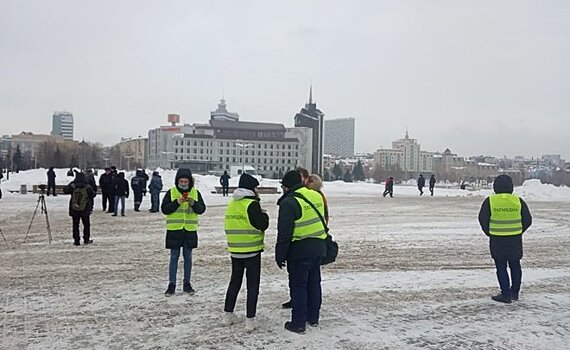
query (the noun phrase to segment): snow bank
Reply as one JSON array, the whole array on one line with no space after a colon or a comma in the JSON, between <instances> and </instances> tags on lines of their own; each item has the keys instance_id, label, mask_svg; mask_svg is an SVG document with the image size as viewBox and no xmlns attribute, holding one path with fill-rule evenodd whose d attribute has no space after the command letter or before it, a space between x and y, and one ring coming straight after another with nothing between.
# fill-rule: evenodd
<instances>
[{"instance_id":1,"label":"snow bank","mask_svg":"<svg viewBox=\"0 0 570 350\"><path fill-rule=\"evenodd\" d=\"M555 201L570 202L570 188L543 184L538 180L527 180L523 185L515 189L515 193L529 201ZM384 190L384 185L365 182L351 183L346 183L342 181L325 182L323 189L328 196L380 196ZM4 180L1 185L7 195L7 190L17 191L22 184L26 184L31 191L32 185L47 182L46 169L36 169L10 174L10 180ZM472 191L453 188L443 188L436 185L435 196L440 197L444 196L449 197L479 196L484 197L492 194L492 190L486 189ZM215 202L226 203L218 201L216 195L209 193L219 186L219 177L211 175L194 175L196 185L205 196L216 198ZM394 197L419 196L414 180L412 185L404 184L394 186ZM160 170L165 189L174 184L176 170ZM55 169L56 175L56 184L65 185L73 179L67 176L68 169ZM262 179L261 186L268 187L277 187L280 192L280 180ZM239 178L234 176L230 181L230 186L237 186ZM135 171L125 171L126 178L130 179L135 175ZM104 170L99 170L97 178L102 174ZM429 190L425 188L425 195L429 195ZM152 170L148 169L146 173L151 174Z\"/></svg>"}]
</instances>

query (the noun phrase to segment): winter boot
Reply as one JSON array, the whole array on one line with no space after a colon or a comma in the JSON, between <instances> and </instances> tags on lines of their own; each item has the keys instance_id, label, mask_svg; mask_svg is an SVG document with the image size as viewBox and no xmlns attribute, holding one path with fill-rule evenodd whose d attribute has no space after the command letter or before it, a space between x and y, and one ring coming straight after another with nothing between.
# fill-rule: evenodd
<instances>
[{"instance_id":1,"label":"winter boot","mask_svg":"<svg viewBox=\"0 0 570 350\"><path fill-rule=\"evenodd\" d=\"M195 290L192 287L190 283L187 282L183 284L183 291L191 295L195 294Z\"/></svg>"},{"instance_id":2,"label":"winter boot","mask_svg":"<svg viewBox=\"0 0 570 350\"><path fill-rule=\"evenodd\" d=\"M307 321L307 324L311 327L315 328L319 326L319 323L317 322L311 322Z\"/></svg>"},{"instance_id":3,"label":"winter boot","mask_svg":"<svg viewBox=\"0 0 570 350\"><path fill-rule=\"evenodd\" d=\"M171 296L175 294L176 284L170 282L165 293L166 296Z\"/></svg>"},{"instance_id":4,"label":"winter boot","mask_svg":"<svg viewBox=\"0 0 570 350\"><path fill-rule=\"evenodd\" d=\"M519 299L519 293L512 290L511 291L511 300L516 301L520 300Z\"/></svg>"},{"instance_id":5,"label":"winter boot","mask_svg":"<svg viewBox=\"0 0 570 350\"><path fill-rule=\"evenodd\" d=\"M80 246L80 241L74 241L73 245L78 246Z\"/></svg>"},{"instance_id":6,"label":"winter boot","mask_svg":"<svg viewBox=\"0 0 570 350\"><path fill-rule=\"evenodd\" d=\"M498 302L505 303L509 304L512 303L511 299L510 297L506 297L501 294L497 294L499 295L492 296L491 299Z\"/></svg>"},{"instance_id":7,"label":"winter boot","mask_svg":"<svg viewBox=\"0 0 570 350\"><path fill-rule=\"evenodd\" d=\"M282 307L284 309L290 309L292 308L291 301L289 301L284 303L283 302Z\"/></svg>"},{"instance_id":8,"label":"winter boot","mask_svg":"<svg viewBox=\"0 0 570 350\"><path fill-rule=\"evenodd\" d=\"M93 240L89 239L90 240L86 240L85 239L84 244L88 245L86 244L89 244L93 243Z\"/></svg>"},{"instance_id":9,"label":"winter boot","mask_svg":"<svg viewBox=\"0 0 570 350\"><path fill-rule=\"evenodd\" d=\"M245 323L245 330L249 332L251 332L255 330L256 328L256 322L255 317L251 317L253 318L246 318Z\"/></svg>"},{"instance_id":10,"label":"winter boot","mask_svg":"<svg viewBox=\"0 0 570 350\"><path fill-rule=\"evenodd\" d=\"M289 331L299 334L305 334L305 327L295 327L292 322L289 321L285 323L284 328Z\"/></svg>"}]
</instances>

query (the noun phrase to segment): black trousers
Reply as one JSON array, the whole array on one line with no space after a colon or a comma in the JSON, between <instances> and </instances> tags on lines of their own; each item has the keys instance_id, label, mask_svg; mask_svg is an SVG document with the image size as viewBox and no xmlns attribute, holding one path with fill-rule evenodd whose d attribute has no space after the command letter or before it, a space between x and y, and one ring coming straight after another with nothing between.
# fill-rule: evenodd
<instances>
[{"instance_id":1,"label":"black trousers","mask_svg":"<svg viewBox=\"0 0 570 350\"><path fill-rule=\"evenodd\" d=\"M47 195L50 196L50 190L55 197L56 194L55 190L56 192L55 182L48 182L47 187Z\"/></svg>"},{"instance_id":2,"label":"black trousers","mask_svg":"<svg viewBox=\"0 0 570 350\"><path fill-rule=\"evenodd\" d=\"M228 196L229 186L230 185L226 186L224 185L222 186L223 192L223 196Z\"/></svg>"},{"instance_id":3,"label":"black trousers","mask_svg":"<svg viewBox=\"0 0 570 350\"><path fill-rule=\"evenodd\" d=\"M322 301L321 278L321 264L322 258L308 258L299 260L287 261L287 268L289 275L289 282L292 310L292 322L295 327L305 328L305 322L314 323L319 323L320 309Z\"/></svg>"},{"instance_id":4,"label":"black trousers","mask_svg":"<svg viewBox=\"0 0 570 350\"><path fill-rule=\"evenodd\" d=\"M89 215L85 215L83 216L74 216L72 217L73 221L73 238L75 242L80 242L80 232L79 228L80 220L83 224L83 236L84 242L89 240L90 238L90 219Z\"/></svg>"},{"instance_id":5,"label":"black trousers","mask_svg":"<svg viewBox=\"0 0 570 350\"><path fill-rule=\"evenodd\" d=\"M108 203L110 209L112 207L111 200L112 202L112 197L110 196L108 192L104 191L103 193L102 191L102 205L103 211L106 211L107 207Z\"/></svg>"},{"instance_id":6,"label":"black trousers","mask_svg":"<svg viewBox=\"0 0 570 350\"><path fill-rule=\"evenodd\" d=\"M107 193L108 202L109 200L108 210L107 212L111 213L115 211L114 206L115 208L115 201L114 197L115 197L114 193L110 192Z\"/></svg>"},{"instance_id":7,"label":"black trousers","mask_svg":"<svg viewBox=\"0 0 570 350\"><path fill-rule=\"evenodd\" d=\"M393 189L386 189L383 194L384 197L389 194L391 198L392 196L393 198Z\"/></svg>"},{"instance_id":8,"label":"black trousers","mask_svg":"<svg viewBox=\"0 0 570 350\"><path fill-rule=\"evenodd\" d=\"M255 317L259 292L261 265L261 253L253 257L244 259L231 257L232 263L232 273L228 289L226 295L224 311L227 312L233 312L236 304L237 297L241 288L244 272L245 271L247 282L247 296L246 317L251 318Z\"/></svg>"}]
</instances>

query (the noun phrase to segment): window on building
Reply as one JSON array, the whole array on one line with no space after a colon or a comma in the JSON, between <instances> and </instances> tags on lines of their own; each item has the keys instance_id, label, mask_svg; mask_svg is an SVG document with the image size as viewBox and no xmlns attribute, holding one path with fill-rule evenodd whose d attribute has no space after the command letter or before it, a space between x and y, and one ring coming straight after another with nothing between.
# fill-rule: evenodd
<instances>
[{"instance_id":1,"label":"window on building","mask_svg":"<svg viewBox=\"0 0 570 350\"><path fill-rule=\"evenodd\" d=\"M193 144L193 146L197 146L197 141L194 141Z\"/></svg>"}]
</instances>

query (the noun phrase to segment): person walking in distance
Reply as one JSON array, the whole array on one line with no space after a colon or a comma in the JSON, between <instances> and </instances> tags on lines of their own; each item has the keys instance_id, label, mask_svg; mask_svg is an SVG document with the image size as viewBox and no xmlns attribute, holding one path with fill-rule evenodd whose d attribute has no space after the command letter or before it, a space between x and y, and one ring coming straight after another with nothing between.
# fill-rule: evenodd
<instances>
[{"instance_id":1,"label":"person walking in distance","mask_svg":"<svg viewBox=\"0 0 570 350\"><path fill-rule=\"evenodd\" d=\"M50 167L48 171L47 172L47 196L49 196L51 191L54 197L55 195L56 197L56 173L55 175L54 167Z\"/></svg>"},{"instance_id":2,"label":"person walking in distance","mask_svg":"<svg viewBox=\"0 0 570 350\"><path fill-rule=\"evenodd\" d=\"M255 329L255 320L261 273L261 254L264 249L264 233L269 225L269 216L261 209L259 196L255 190L259 184L258 180L246 173L240 176L239 186L233 193L232 198L229 202L225 213L224 226L228 247L231 257L231 265L232 269L230 281L226 294L224 310L227 324L235 323L234 309L239 292L241 288L244 272L245 272L247 280L246 330L251 331Z\"/></svg>"},{"instance_id":3,"label":"person walking in distance","mask_svg":"<svg viewBox=\"0 0 570 350\"><path fill-rule=\"evenodd\" d=\"M383 197L385 197L389 194L392 199L393 197L393 193L394 179L393 177L389 177L389 178L385 180L385 190L383 193Z\"/></svg>"},{"instance_id":4,"label":"person walking in distance","mask_svg":"<svg viewBox=\"0 0 570 350\"><path fill-rule=\"evenodd\" d=\"M154 171L149 185L149 191L151 195L151 208L148 212L154 213L159 212L159 207L160 193L163 187L162 179L158 171Z\"/></svg>"},{"instance_id":5,"label":"person walking in distance","mask_svg":"<svg viewBox=\"0 0 570 350\"><path fill-rule=\"evenodd\" d=\"M304 333L307 323L314 327L318 326L322 298L320 265L327 252L325 241L327 235L324 222L319 218L324 217L324 203L321 195L317 192L304 187L300 174L296 171L288 171L282 179L283 196L279 199L278 235L275 250L275 262L280 269L286 266L289 276L289 285L292 307L291 320L285 323L285 330L297 333Z\"/></svg>"},{"instance_id":6,"label":"person walking in distance","mask_svg":"<svg viewBox=\"0 0 570 350\"><path fill-rule=\"evenodd\" d=\"M229 181L230 177L227 172L228 171L224 171L220 178L220 185L222 186L223 196L228 196L229 186Z\"/></svg>"},{"instance_id":7,"label":"person walking in distance","mask_svg":"<svg viewBox=\"0 0 570 350\"><path fill-rule=\"evenodd\" d=\"M115 212L115 186L119 179L117 170L116 166L112 166L110 167L109 188L109 198L110 198L109 202L108 211L106 212L114 214Z\"/></svg>"},{"instance_id":8,"label":"person walking in distance","mask_svg":"<svg viewBox=\"0 0 570 350\"><path fill-rule=\"evenodd\" d=\"M519 300L519 294L521 286L522 276L521 260L523 256L522 236L532 224L532 218L527 204L520 198L513 194L514 186L511 178L506 175L498 175L493 184L494 193L483 201L479 214L479 222L483 231L490 239L490 251L496 267L496 273L501 291L498 295L490 297L495 301L505 303ZM507 265L510 269L510 279L507 269Z\"/></svg>"},{"instance_id":9,"label":"person walking in distance","mask_svg":"<svg viewBox=\"0 0 570 350\"><path fill-rule=\"evenodd\" d=\"M436 180L434 175L433 173L430 177L429 182L429 190L432 197L434 194L434 189L436 182Z\"/></svg>"},{"instance_id":10,"label":"person walking in distance","mask_svg":"<svg viewBox=\"0 0 570 350\"><path fill-rule=\"evenodd\" d=\"M129 184L125 177L125 173L121 171L114 182L114 212L112 216L117 216L118 212L118 208L119 202L121 205L121 216L125 216L125 202L129 195Z\"/></svg>"},{"instance_id":11,"label":"person walking in distance","mask_svg":"<svg viewBox=\"0 0 570 350\"><path fill-rule=\"evenodd\" d=\"M423 189L425 186L425 179L421 173L417 181L417 186L420 193L420 196L424 194Z\"/></svg>"},{"instance_id":12,"label":"person walking in distance","mask_svg":"<svg viewBox=\"0 0 570 350\"><path fill-rule=\"evenodd\" d=\"M80 236L79 225L81 220L83 226L83 238L84 244L88 244L92 243L90 231L90 217L92 209L91 206L93 202L92 200L97 194L86 181L84 173L77 173L74 180L64 188L64 194L71 194L69 205L69 214L72 218L72 228L74 245L79 246L80 244Z\"/></svg>"},{"instance_id":13,"label":"person walking in distance","mask_svg":"<svg viewBox=\"0 0 570 350\"><path fill-rule=\"evenodd\" d=\"M205 212L206 206L200 193L195 186L191 170L189 169L179 168L175 178L175 186L169 189L165 195L161 207L162 213L166 215L166 224L167 228L166 241L166 248L170 250L169 277L169 283L165 295L170 296L175 293L178 262L181 248L183 249L184 263L184 270L183 291L193 295L195 291L191 284L192 254L193 249L198 246L198 216Z\"/></svg>"}]
</instances>

